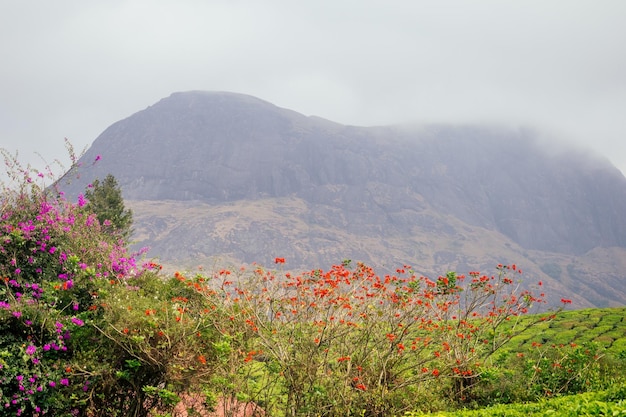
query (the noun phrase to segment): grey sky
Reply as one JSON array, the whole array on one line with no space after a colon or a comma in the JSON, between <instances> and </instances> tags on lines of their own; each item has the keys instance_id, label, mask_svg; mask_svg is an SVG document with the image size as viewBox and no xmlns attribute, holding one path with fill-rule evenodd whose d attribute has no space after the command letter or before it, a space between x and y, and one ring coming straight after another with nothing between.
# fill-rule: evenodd
<instances>
[{"instance_id":1,"label":"grey sky","mask_svg":"<svg viewBox=\"0 0 626 417\"><path fill-rule=\"evenodd\" d=\"M64 158L63 137L68 137L77 149L89 145L107 126L179 90L219 90L246 93L308 115L321 116L343 124L370 125L411 122L493 122L542 128L560 138L588 146L603 154L626 174L626 1L620 0L457 0L396 0L236 1L184 0L30 1L3 0L0 9L0 147L19 151L22 159L37 163L35 149L49 159Z\"/></svg>"}]
</instances>

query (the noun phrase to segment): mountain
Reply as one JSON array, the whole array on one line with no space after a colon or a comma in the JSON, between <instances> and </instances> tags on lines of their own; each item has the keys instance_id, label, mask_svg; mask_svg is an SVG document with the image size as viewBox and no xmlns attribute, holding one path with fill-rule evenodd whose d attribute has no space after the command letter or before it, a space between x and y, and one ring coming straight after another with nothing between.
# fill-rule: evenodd
<instances>
[{"instance_id":1,"label":"mountain","mask_svg":"<svg viewBox=\"0 0 626 417\"><path fill-rule=\"evenodd\" d=\"M626 304L626 178L606 160L583 150L553 145L537 131L490 126L448 125L357 127L306 116L250 96L232 93L193 91L174 94L104 130L81 159L80 177L63 186L67 194L73 199L94 179L113 174L122 188L127 203L135 212L136 245L152 247L150 253L168 264L184 267L200 264L241 263L256 262L267 265L276 257L285 257L291 269L325 268L346 258L364 261L389 272L407 263L428 276L448 271L491 270L496 264L514 262L525 267L530 280L543 280L560 297L573 298L579 307Z\"/></svg>"}]
</instances>

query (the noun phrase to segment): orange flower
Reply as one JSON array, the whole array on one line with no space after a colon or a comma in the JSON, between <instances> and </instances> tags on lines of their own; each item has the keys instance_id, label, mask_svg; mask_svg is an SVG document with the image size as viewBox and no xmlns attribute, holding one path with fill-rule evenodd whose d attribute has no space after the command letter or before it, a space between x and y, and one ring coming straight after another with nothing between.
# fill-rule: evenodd
<instances>
[{"instance_id":1,"label":"orange flower","mask_svg":"<svg viewBox=\"0 0 626 417\"><path fill-rule=\"evenodd\" d=\"M204 365L207 362L205 356L203 355L199 355L198 357L198 361L202 364Z\"/></svg>"},{"instance_id":2,"label":"orange flower","mask_svg":"<svg viewBox=\"0 0 626 417\"><path fill-rule=\"evenodd\" d=\"M246 357L243 361L247 363L253 360L253 356L259 354L263 353L262 352L261 350L257 351L254 350L247 352Z\"/></svg>"}]
</instances>

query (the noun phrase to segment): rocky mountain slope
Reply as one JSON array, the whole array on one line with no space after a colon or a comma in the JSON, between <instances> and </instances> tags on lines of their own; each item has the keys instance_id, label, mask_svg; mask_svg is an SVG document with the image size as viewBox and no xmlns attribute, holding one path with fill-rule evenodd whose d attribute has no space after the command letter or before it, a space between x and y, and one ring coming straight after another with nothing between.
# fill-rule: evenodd
<instances>
[{"instance_id":1,"label":"rocky mountain slope","mask_svg":"<svg viewBox=\"0 0 626 417\"><path fill-rule=\"evenodd\" d=\"M257 262L268 265L274 257L286 257L290 269L325 268L346 258L365 261L386 271L407 264L431 276L451 270L491 270L496 263L515 262L525 267L529 280L542 280L553 289L554 296L573 298L578 306L624 305L626 296L626 178L606 160L582 151L556 146L531 130L484 126L409 126L363 127L347 126L284 109L250 96L217 92L179 92L105 129L81 159L80 177L63 186L68 194L76 197L92 180L113 173L122 187L126 201L135 211L137 245L151 246L151 254L172 265L188 268L198 264L243 263ZM98 154L102 160L92 164Z\"/></svg>"}]
</instances>

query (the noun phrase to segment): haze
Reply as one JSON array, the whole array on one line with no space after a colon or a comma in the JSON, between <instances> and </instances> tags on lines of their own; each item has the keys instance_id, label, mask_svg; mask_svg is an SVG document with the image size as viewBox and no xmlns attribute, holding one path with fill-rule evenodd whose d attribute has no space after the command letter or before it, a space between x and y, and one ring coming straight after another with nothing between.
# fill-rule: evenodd
<instances>
[{"instance_id":1,"label":"haze","mask_svg":"<svg viewBox=\"0 0 626 417\"><path fill-rule=\"evenodd\" d=\"M249 94L308 115L317 115L343 124L370 125L405 123L492 123L527 126L547 132L548 136L583 146L609 158L622 172L626 172L626 24L626 1L503 1L472 0L403 1L343 0L307 2L277 1L202 1L198 0L77 2L63 0L51 2L3 2L0 13L0 55L0 146L20 153L22 159L40 165L36 151L49 160L66 158L62 139L67 136L78 150L88 146L109 125L179 90L219 90Z\"/></svg>"}]
</instances>

